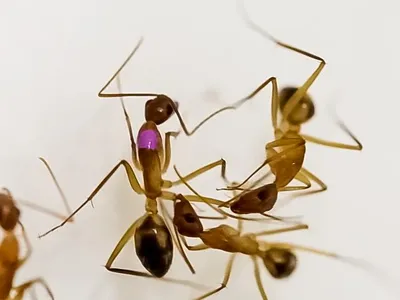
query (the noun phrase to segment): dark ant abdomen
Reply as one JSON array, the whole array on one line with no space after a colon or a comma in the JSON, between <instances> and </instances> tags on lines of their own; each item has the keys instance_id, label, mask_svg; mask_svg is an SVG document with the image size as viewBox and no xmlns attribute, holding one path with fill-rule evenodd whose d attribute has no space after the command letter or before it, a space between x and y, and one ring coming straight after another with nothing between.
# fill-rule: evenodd
<instances>
[{"instance_id":1,"label":"dark ant abdomen","mask_svg":"<svg viewBox=\"0 0 400 300\"><path fill-rule=\"evenodd\" d=\"M137 229L135 235L135 243L136 253L143 265L150 273L156 277L163 277L168 271L171 265L173 256L173 246L171 234L160 216L156 215L148 215Z\"/></svg>"}]
</instances>

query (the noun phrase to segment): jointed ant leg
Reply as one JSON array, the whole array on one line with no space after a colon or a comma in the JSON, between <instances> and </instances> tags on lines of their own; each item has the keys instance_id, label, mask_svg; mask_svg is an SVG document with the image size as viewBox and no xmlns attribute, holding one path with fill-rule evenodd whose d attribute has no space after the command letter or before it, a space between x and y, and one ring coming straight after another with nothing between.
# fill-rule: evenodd
<instances>
[{"instance_id":1,"label":"jointed ant leg","mask_svg":"<svg viewBox=\"0 0 400 300\"><path fill-rule=\"evenodd\" d=\"M31 280L20 285L12 289L16 291L16 293L15 297L11 300L22 300L24 295L25 291L30 288L35 284L41 284L45 289L52 300L54 300L54 297L47 283L41 278L36 278L38 279Z\"/></svg>"},{"instance_id":2,"label":"jointed ant leg","mask_svg":"<svg viewBox=\"0 0 400 300\"><path fill-rule=\"evenodd\" d=\"M224 277L220 287L217 288L195 299L198 300L204 299L212 295L217 293L226 287L229 281L232 270L234 260L236 256L236 253L232 253L229 258L227 265L225 269Z\"/></svg>"},{"instance_id":3,"label":"jointed ant leg","mask_svg":"<svg viewBox=\"0 0 400 300\"><path fill-rule=\"evenodd\" d=\"M99 192L104 185L112 176L121 165L124 167L131 186L134 191L138 194L144 194L144 192L140 185L132 168L126 160L121 160L104 178L85 201L68 217L64 221L58 225L54 227L45 233L39 236L39 238L43 237L55 230L61 227L66 223L88 203L93 199L95 195Z\"/></svg>"},{"instance_id":4,"label":"jointed ant leg","mask_svg":"<svg viewBox=\"0 0 400 300\"><path fill-rule=\"evenodd\" d=\"M128 130L129 135L131 144L131 153L132 161L136 169L141 170L142 170L142 168L137 156L137 148L134 137L130 118L125 106L124 102L122 97L120 97L120 101L123 111L125 118L126 123ZM118 76L117 75L116 80L119 93L121 93L121 88L120 77Z\"/></svg>"},{"instance_id":5,"label":"jointed ant leg","mask_svg":"<svg viewBox=\"0 0 400 300\"><path fill-rule=\"evenodd\" d=\"M264 289L263 286L260 274L260 271L257 259L257 257L253 256L251 256L254 266L254 274L258 288L263 299L264 300L268 300L268 298Z\"/></svg>"},{"instance_id":6,"label":"jointed ant leg","mask_svg":"<svg viewBox=\"0 0 400 300\"><path fill-rule=\"evenodd\" d=\"M300 224L293 226L284 228L271 230L263 231L256 233L250 234L253 235L254 235L258 237L260 236L277 234L287 232L295 231L300 230L307 229L309 228L308 225L304 224Z\"/></svg>"},{"instance_id":7,"label":"jointed ant leg","mask_svg":"<svg viewBox=\"0 0 400 300\"><path fill-rule=\"evenodd\" d=\"M298 104L301 99L305 96L308 90L313 83L319 75L324 67L326 63L323 58L290 45L279 41L266 31L252 21L245 10L244 5L241 8L243 15L244 20L251 29L257 32L266 38L272 41L279 46L298 53L311 58L320 62L318 66L315 70L305 82L302 86L297 89L297 90L288 101L282 113L283 119L287 119L288 116Z\"/></svg>"},{"instance_id":8,"label":"jointed ant leg","mask_svg":"<svg viewBox=\"0 0 400 300\"><path fill-rule=\"evenodd\" d=\"M286 191L295 191L307 189L311 187L311 183L309 179L305 175L301 173L301 169L296 175L294 178L304 184L303 186L286 186L282 188L279 189L279 192Z\"/></svg>"},{"instance_id":9,"label":"jointed ant leg","mask_svg":"<svg viewBox=\"0 0 400 300\"><path fill-rule=\"evenodd\" d=\"M310 142L325 146L344 149L353 150L361 150L363 149L363 145L361 143L357 138L347 127L343 122L339 121L338 120L338 124L343 131L351 137L351 139L358 145L352 145L335 142L325 140L311 136L302 134L301 136L307 141Z\"/></svg>"},{"instance_id":10,"label":"jointed ant leg","mask_svg":"<svg viewBox=\"0 0 400 300\"><path fill-rule=\"evenodd\" d=\"M278 89L277 80L275 77L271 77L266 80L248 96L240 100L233 104L233 106L237 108L247 101L252 99L255 96L262 90L270 83L272 84L272 89L271 110L271 115L272 123L274 130L278 127L278 100L279 102L278 95Z\"/></svg>"},{"instance_id":11,"label":"jointed ant leg","mask_svg":"<svg viewBox=\"0 0 400 300\"><path fill-rule=\"evenodd\" d=\"M136 220L127 230L121 238L119 242L118 242L106 263L105 268L110 271L112 271L111 265L127 243L132 237L135 233L137 227L142 221L144 219L148 216L147 215L146 213L145 215ZM141 277L140 273L142 273L143 272L132 271L139 274L136 274Z\"/></svg>"},{"instance_id":12,"label":"jointed ant leg","mask_svg":"<svg viewBox=\"0 0 400 300\"><path fill-rule=\"evenodd\" d=\"M309 171L303 167L303 169L302 167L297 175L304 176L308 178L308 180L314 181L316 183L320 186L320 188L316 190L307 191L296 193L290 197L298 199L297 198L305 196L322 192L327 190L327 185L321 180Z\"/></svg>"},{"instance_id":13,"label":"jointed ant leg","mask_svg":"<svg viewBox=\"0 0 400 300\"><path fill-rule=\"evenodd\" d=\"M179 185L183 183L191 180L201 175L202 174L207 172L216 167L221 166L221 177L226 180L226 161L223 159L221 159L202 167L179 179L173 182L165 180L164 181L165 188L169 188L173 186Z\"/></svg>"},{"instance_id":14,"label":"jointed ant leg","mask_svg":"<svg viewBox=\"0 0 400 300\"><path fill-rule=\"evenodd\" d=\"M170 164L171 154L171 136L175 138L178 136L179 132L167 132L165 135L165 146L164 144L165 153L164 162L163 160L162 174L164 174L168 169Z\"/></svg>"}]
</instances>

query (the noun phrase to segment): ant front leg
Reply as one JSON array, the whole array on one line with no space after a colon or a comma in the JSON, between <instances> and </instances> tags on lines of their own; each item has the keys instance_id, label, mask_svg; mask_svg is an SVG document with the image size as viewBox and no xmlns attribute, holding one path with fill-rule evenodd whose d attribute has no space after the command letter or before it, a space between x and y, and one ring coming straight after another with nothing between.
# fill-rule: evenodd
<instances>
[{"instance_id":1,"label":"ant front leg","mask_svg":"<svg viewBox=\"0 0 400 300\"><path fill-rule=\"evenodd\" d=\"M162 174L166 173L168 169L170 164L171 154L171 137L172 137L176 138L179 134L181 132L168 132L166 133L165 134L165 143L164 147L165 151L165 156L162 169Z\"/></svg>"},{"instance_id":2,"label":"ant front leg","mask_svg":"<svg viewBox=\"0 0 400 300\"><path fill-rule=\"evenodd\" d=\"M207 172L216 167L221 166L221 176L225 181L226 179L226 162L224 159L220 159L196 170L185 176L181 177L180 178L180 179L173 182L164 179L163 188L170 188L173 186L179 185L191 180L201 175L202 174Z\"/></svg>"},{"instance_id":3,"label":"ant front leg","mask_svg":"<svg viewBox=\"0 0 400 300\"><path fill-rule=\"evenodd\" d=\"M225 288L226 288L227 285L229 281L233 266L233 263L236 256L236 253L232 253L229 258L228 262L225 269L224 276L224 277L220 286L220 287L217 288L195 299L198 300L199 300L207 298L219 292Z\"/></svg>"},{"instance_id":4,"label":"ant front leg","mask_svg":"<svg viewBox=\"0 0 400 300\"><path fill-rule=\"evenodd\" d=\"M251 20L246 11L243 5L242 5L241 9L244 20L251 29L255 31L261 35L265 38L273 42L279 46L298 53L305 56L309 57L320 62L318 66L315 70L304 83L301 87L300 86L288 101L283 110L282 115L283 119L287 119L289 115L295 108L299 103L301 99L305 96L308 90L320 74L326 64L325 60L323 58L306 51L300 49L285 43L281 42L274 37Z\"/></svg>"},{"instance_id":5,"label":"ant front leg","mask_svg":"<svg viewBox=\"0 0 400 300\"><path fill-rule=\"evenodd\" d=\"M54 300L54 297L52 292L48 285L43 278L36 278L38 279L31 280L18 286L13 288L14 291L15 289L16 295L10 300L22 300L26 290L32 287L33 285L38 284L42 285L52 300Z\"/></svg>"},{"instance_id":6,"label":"ant front leg","mask_svg":"<svg viewBox=\"0 0 400 300\"><path fill-rule=\"evenodd\" d=\"M46 233L39 235L39 239L47 235L57 229L63 226L75 215L88 203L89 203L105 184L114 174L118 168L122 165L125 169L128 179L133 190L138 194L144 194L144 192L140 185L132 168L126 160L121 160L103 179L90 195L71 215L66 218L63 222L49 230Z\"/></svg>"}]
</instances>

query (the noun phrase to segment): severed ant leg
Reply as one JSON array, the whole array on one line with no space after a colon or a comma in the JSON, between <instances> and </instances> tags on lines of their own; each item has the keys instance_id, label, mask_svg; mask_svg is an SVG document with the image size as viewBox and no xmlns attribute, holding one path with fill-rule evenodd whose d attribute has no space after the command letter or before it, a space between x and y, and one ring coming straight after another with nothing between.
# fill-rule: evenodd
<instances>
[{"instance_id":1,"label":"severed ant leg","mask_svg":"<svg viewBox=\"0 0 400 300\"><path fill-rule=\"evenodd\" d=\"M311 85L312 85L323 69L326 64L325 60L323 58L285 43L279 41L266 31L252 21L248 15L246 11L242 2L240 9L243 17L248 26L253 30L257 32L266 38L270 40L279 46L298 53L311 58L320 62L318 66L315 70L305 82L302 86L297 89L295 93L291 96L289 101L286 104L282 114L283 119L287 119L290 113L294 110L301 100L306 94Z\"/></svg>"}]
</instances>

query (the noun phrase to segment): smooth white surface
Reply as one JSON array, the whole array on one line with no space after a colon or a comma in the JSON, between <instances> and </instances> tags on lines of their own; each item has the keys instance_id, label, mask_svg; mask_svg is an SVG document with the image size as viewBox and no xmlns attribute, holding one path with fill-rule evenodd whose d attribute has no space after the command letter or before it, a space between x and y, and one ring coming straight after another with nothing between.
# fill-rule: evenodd
<instances>
[{"instance_id":1,"label":"smooth white surface","mask_svg":"<svg viewBox=\"0 0 400 300\"><path fill-rule=\"evenodd\" d=\"M43 155L50 161L74 209L78 206L119 159L130 157L129 139L118 100L98 99L97 92L136 44L140 36L146 37L143 45L121 76L124 91L165 93L178 102L190 129L207 114L244 96L269 76L277 76L281 86L302 83L318 64L311 60L277 47L246 28L236 9L235 1L69 1L10 1L2 3L0 15L1 56L0 81L1 100L0 136L3 142L0 151L0 183L11 190L17 198L29 200L63 212L58 195L38 157ZM376 265L392 277L392 285L400 283L398 229L400 225L398 190L398 71L400 67L398 1L286 1L247 1L247 8L254 21L281 40L326 58L327 66L310 91L317 106L317 115L304 129L308 134L349 143L348 138L336 127L329 113L329 106L336 105L337 113L362 141L365 148L361 153L309 145L305 165L329 185L328 192L293 202L277 212L282 215L303 214L311 229L307 232L282 235L282 239L362 258ZM130 224L143 213L143 197L133 194L121 170L96 198L94 210L89 205L77 216L75 224L67 226L39 241L35 236L56 224L58 220L24 209L23 218L34 247L33 259L18 273L17 283L36 276L44 276L58 300L73 299L190 299L203 293L183 286L149 279L110 274L103 267L114 246ZM173 144L173 161L184 174L223 156L227 161L230 178L241 180L264 159L264 144L272 139L269 111L270 89L266 89L257 99L235 112L223 113L190 139L182 135ZM270 299L396 299L396 295L376 277L340 262L300 253L298 271L289 280L275 281L263 270L264 284ZM212 288L221 282L227 254L213 250L201 253L189 253L198 272L192 277L177 254L168 277L195 280ZM210 299L260 299L253 275L251 260L241 256L234 268L228 288ZM203 195L224 197L214 189L223 185L216 170L192 182ZM135 131L142 124L145 99L126 99ZM130 242L115 264L142 270ZM163 131L178 128L175 118L162 127ZM176 178L171 169L165 177ZM260 230L262 225L253 225L252 230Z\"/></svg>"}]
</instances>

